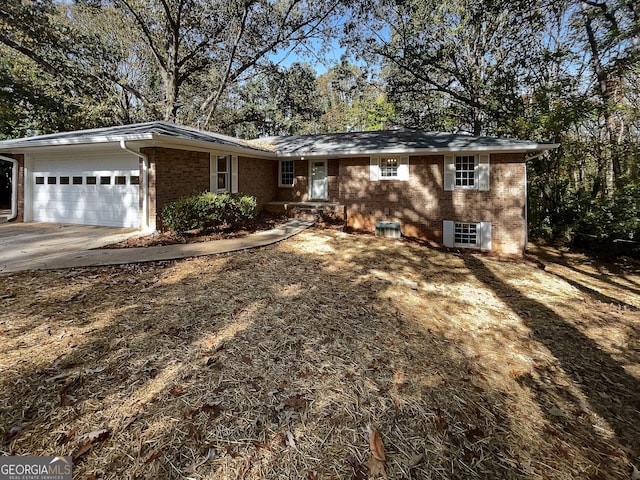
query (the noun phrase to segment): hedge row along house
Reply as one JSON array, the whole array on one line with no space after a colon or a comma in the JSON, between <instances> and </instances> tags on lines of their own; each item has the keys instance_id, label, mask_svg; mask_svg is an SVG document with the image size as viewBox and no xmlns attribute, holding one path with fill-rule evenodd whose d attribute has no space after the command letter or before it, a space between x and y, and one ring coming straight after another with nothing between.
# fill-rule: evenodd
<instances>
[{"instance_id":1,"label":"hedge row along house","mask_svg":"<svg viewBox=\"0 0 640 480\"><path fill-rule=\"evenodd\" d=\"M527 204L526 155L557 148L557 144L402 129L396 130L274 137L247 141L164 122L138 124L44 135L0 142L0 159L14 163L11 220L128 227L152 231L161 228L160 212L167 203L196 192L242 192L256 197L260 208L293 216L306 209L321 210L344 220L351 228L373 231L377 222L397 222L403 234L436 242L449 247L482 249L507 254L522 254L527 244Z\"/></svg>"}]
</instances>

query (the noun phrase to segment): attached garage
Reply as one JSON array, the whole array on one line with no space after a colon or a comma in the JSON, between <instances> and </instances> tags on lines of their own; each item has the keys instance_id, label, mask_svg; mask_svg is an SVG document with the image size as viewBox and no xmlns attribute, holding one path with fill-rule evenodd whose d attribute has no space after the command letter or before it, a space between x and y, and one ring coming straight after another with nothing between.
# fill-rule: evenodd
<instances>
[{"instance_id":1,"label":"attached garage","mask_svg":"<svg viewBox=\"0 0 640 480\"><path fill-rule=\"evenodd\" d=\"M139 159L125 152L118 153L95 155L86 154L80 155L76 154L37 156L32 156L32 209L34 221L134 228L140 228L140 186Z\"/></svg>"}]
</instances>

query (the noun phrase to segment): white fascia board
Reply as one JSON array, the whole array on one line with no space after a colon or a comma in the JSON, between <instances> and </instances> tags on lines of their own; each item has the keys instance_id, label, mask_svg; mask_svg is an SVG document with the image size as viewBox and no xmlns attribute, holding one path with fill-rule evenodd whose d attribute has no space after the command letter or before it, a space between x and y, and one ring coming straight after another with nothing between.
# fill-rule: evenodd
<instances>
[{"instance_id":1,"label":"white fascia board","mask_svg":"<svg viewBox=\"0 0 640 480\"><path fill-rule=\"evenodd\" d=\"M146 133L142 134L85 137L81 139L63 139L53 140L49 139L33 140L24 145L22 141L17 141L13 144L9 141L0 147L0 152L45 153L49 151L58 151L63 147L96 149L103 148L108 144L113 144L118 150L121 141L127 142L130 146L141 147L158 147L187 149L198 151L209 152L213 151L231 154L238 154L251 157L265 158L275 160L276 156L271 152L255 150L249 147L245 148L199 140L185 139L161 134Z\"/></svg>"},{"instance_id":2,"label":"white fascia board","mask_svg":"<svg viewBox=\"0 0 640 480\"><path fill-rule=\"evenodd\" d=\"M222 144L206 141L178 138L170 136L158 134L153 134L154 143L144 146L154 146L170 148L187 148L196 151L209 152L214 151L223 153L236 154L251 157L255 157L276 160L276 154L272 152L256 150L250 147L241 147Z\"/></svg>"},{"instance_id":3,"label":"white fascia board","mask_svg":"<svg viewBox=\"0 0 640 480\"><path fill-rule=\"evenodd\" d=\"M466 153L525 153L537 151L544 151L558 148L560 144L534 144L519 147L513 146L487 146L470 148L460 147L437 148L425 149L411 149L349 150L339 151L334 153L314 152L288 154L281 151L276 151L276 155L280 158L306 159L310 157L317 158L358 157L364 157L378 155L399 155L403 154L430 155L445 153L465 152Z\"/></svg>"},{"instance_id":4,"label":"white fascia board","mask_svg":"<svg viewBox=\"0 0 640 480\"><path fill-rule=\"evenodd\" d=\"M50 139L44 138L40 140L33 139L25 140L24 139L12 141L11 140L4 142L4 145L0 145L0 150L7 151L19 149L24 150L40 147L57 147L64 146L87 145L120 142L121 140L130 141L148 140L152 139L152 134L146 133L144 134L121 135L103 136L96 136L81 138L75 138Z\"/></svg>"}]
</instances>

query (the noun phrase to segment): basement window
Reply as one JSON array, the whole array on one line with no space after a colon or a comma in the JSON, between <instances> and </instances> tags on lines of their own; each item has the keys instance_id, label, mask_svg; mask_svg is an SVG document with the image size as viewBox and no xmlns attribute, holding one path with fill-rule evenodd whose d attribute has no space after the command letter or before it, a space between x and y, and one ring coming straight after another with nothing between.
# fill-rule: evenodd
<instances>
[{"instance_id":1,"label":"basement window","mask_svg":"<svg viewBox=\"0 0 640 480\"><path fill-rule=\"evenodd\" d=\"M478 247L478 224L474 223L455 223L454 234L454 245L460 247L474 248Z\"/></svg>"},{"instance_id":2,"label":"basement window","mask_svg":"<svg viewBox=\"0 0 640 480\"><path fill-rule=\"evenodd\" d=\"M444 220L443 223L443 243L446 247L453 248L478 248L484 250L492 250L492 226L491 222L470 222L466 221L462 222Z\"/></svg>"}]
</instances>

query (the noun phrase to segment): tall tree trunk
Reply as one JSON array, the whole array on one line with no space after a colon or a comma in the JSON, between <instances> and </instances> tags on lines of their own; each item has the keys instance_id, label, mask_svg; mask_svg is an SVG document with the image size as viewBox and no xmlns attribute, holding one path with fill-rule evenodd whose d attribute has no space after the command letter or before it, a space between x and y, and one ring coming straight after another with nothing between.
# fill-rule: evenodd
<instances>
[{"instance_id":1,"label":"tall tree trunk","mask_svg":"<svg viewBox=\"0 0 640 480\"><path fill-rule=\"evenodd\" d=\"M608 151L601 153L610 159L613 184L619 187L621 177L620 154L618 146L617 123L614 114L614 109L612 104L615 100L615 96L612 91L613 87L613 80L608 73L603 67L601 59L600 50L595 35L589 10L589 5L586 1L582 1L581 5L588 42L591 53L591 61L598 84L598 91L602 104L602 112L608 146ZM601 7L606 12L606 2L604 2Z\"/></svg>"}]
</instances>

